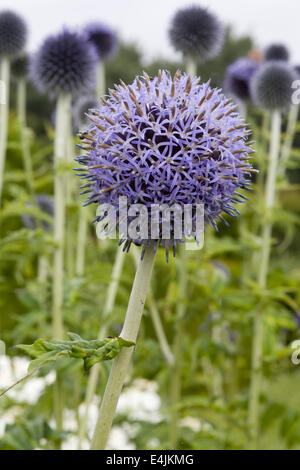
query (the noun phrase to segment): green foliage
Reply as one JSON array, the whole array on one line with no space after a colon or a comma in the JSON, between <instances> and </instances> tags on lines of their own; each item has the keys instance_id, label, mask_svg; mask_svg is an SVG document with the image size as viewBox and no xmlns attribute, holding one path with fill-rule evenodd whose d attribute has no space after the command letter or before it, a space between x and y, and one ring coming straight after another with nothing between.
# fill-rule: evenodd
<instances>
[{"instance_id":1,"label":"green foliage","mask_svg":"<svg viewBox=\"0 0 300 470\"><path fill-rule=\"evenodd\" d=\"M92 366L101 361L111 360L117 356L124 347L131 347L136 344L126 341L120 337L114 338L107 338L103 340L93 340L89 341L82 339L79 335L72 333L66 333L70 340L58 340L46 341L42 339L37 340L31 345L18 345L16 348L33 358L28 368L29 374L50 363L55 363L59 358L66 357L77 359L83 359L85 371L88 371Z\"/></svg>"}]
</instances>

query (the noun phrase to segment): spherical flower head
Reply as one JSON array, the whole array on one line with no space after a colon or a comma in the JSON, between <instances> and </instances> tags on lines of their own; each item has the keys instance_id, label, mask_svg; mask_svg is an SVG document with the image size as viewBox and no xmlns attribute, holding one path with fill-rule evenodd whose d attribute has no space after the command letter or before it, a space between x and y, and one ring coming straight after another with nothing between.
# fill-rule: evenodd
<instances>
[{"instance_id":1,"label":"spherical flower head","mask_svg":"<svg viewBox=\"0 0 300 470\"><path fill-rule=\"evenodd\" d=\"M33 58L30 65L30 72L33 80L39 90L43 92L46 92L55 97L61 92L77 95L83 92L86 93L94 87L95 75L95 68L97 61L97 55L93 47L81 34L64 29L61 33L55 36L51 36L46 39L37 53Z\"/></svg>"},{"instance_id":2,"label":"spherical flower head","mask_svg":"<svg viewBox=\"0 0 300 470\"><path fill-rule=\"evenodd\" d=\"M52 198L45 194L38 194L35 199L35 203L40 210L46 214L52 217L54 216L54 204ZM23 225L27 228L31 230L35 230L38 226L35 217L28 214L23 214L22 219ZM41 222L41 226L45 231L49 231L53 228L50 223L46 221ZM28 206L32 206L31 202Z\"/></svg>"},{"instance_id":3,"label":"spherical flower head","mask_svg":"<svg viewBox=\"0 0 300 470\"><path fill-rule=\"evenodd\" d=\"M250 84L252 79L254 75L258 70L260 66L258 62L250 58L245 57L237 60L228 67L226 72L225 83L225 89L231 94L241 100L245 101L251 99L250 88Z\"/></svg>"},{"instance_id":4,"label":"spherical flower head","mask_svg":"<svg viewBox=\"0 0 300 470\"><path fill-rule=\"evenodd\" d=\"M167 207L203 204L205 221L216 228L216 220L223 220L222 212L235 216L239 213L233 205L247 199L237 191L248 186L252 167L248 160L252 157L253 151L247 141L248 132L244 121L235 110L235 106L222 94L221 90L211 88L210 83L200 84L200 80L177 72L173 78L168 71L163 71L151 80L146 73L143 77L137 77L131 85L127 86L122 82L114 90L110 90L107 99L101 98L101 106L96 109L91 116L92 125L81 136L88 153L76 158L84 167L79 174L89 181L83 186L84 193L89 193L87 203L110 204L119 212L119 197L127 197L128 207L135 203L142 204L150 211L152 204L162 205L166 203ZM127 237L125 248L132 243L148 246L161 244L168 248L175 247L178 241L173 238L165 240L160 236L156 239L133 239ZM98 217L98 221L105 221L105 214Z\"/></svg>"},{"instance_id":5,"label":"spherical flower head","mask_svg":"<svg viewBox=\"0 0 300 470\"><path fill-rule=\"evenodd\" d=\"M118 51L119 46L117 37L114 31L108 26L104 24L100 23L92 23L85 28L85 33L88 40L93 44L97 51L98 55L101 60L106 60L110 59L116 55Z\"/></svg>"},{"instance_id":6,"label":"spherical flower head","mask_svg":"<svg viewBox=\"0 0 300 470\"><path fill-rule=\"evenodd\" d=\"M88 112L96 108L97 104L97 101L94 95L84 95L79 97L74 104L72 109L73 125L75 132L77 132L88 126L89 122L87 115Z\"/></svg>"},{"instance_id":7,"label":"spherical flower head","mask_svg":"<svg viewBox=\"0 0 300 470\"><path fill-rule=\"evenodd\" d=\"M283 61L288 62L289 60L290 55L289 51L285 45L283 44L272 44L265 49L263 57L264 57L264 61Z\"/></svg>"},{"instance_id":8,"label":"spherical flower head","mask_svg":"<svg viewBox=\"0 0 300 470\"><path fill-rule=\"evenodd\" d=\"M217 17L206 9L198 6L192 6L190 7L178 10L173 19L169 31L169 37L174 48L186 55L192 56L200 60L206 60L217 56L221 50L224 42L224 29Z\"/></svg>"},{"instance_id":9,"label":"spherical flower head","mask_svg":"<svg viewBox=\"0 0 300 470\"><path fill-rule=\"evenodd\" d=\"M2 11L0 14L0 56L12 57L19 53L24 49L27 37L27 29L26 25L24 21L20 16L15 13L11 11Z\"/></svg>"},{"instance_id":10,"label":"spherical flower head","mask_svg":"<svg viewBox=\"0 0 300 470\"><path fill-rule=\"evenodd\" d=\"M28 55L24 54L15 58L12 63L11 66L13 76L17 79L21 79L26 78L29 70L29 59Z\"/></svg>"},{"instance_id":11,"label":"spherical flower head","mask_svg":"<svg viewBox=\"0 0 300 470\"><path fill-rule=\"evenodd\" d=\"M252 95L257 105L268 110L272 111L276 110L285 111L291 106L293 90L292 85L295 80L297 80L297 74L294 69L284 62L276 61L271 62L267 62L263 65L254 77L251 83Z\"/></svg>"}]
</instances>

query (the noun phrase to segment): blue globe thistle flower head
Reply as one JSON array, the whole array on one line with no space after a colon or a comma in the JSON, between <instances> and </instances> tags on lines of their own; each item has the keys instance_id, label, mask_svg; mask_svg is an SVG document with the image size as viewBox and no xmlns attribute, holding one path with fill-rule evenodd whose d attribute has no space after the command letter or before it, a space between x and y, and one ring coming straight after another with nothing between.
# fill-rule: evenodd
<instances>
[{"instance_id":1,"label":"blue globe thistle flower head","mask_svg":"<svg viewBox=\"0 0 300 470\"><path fill-rule=\"evenodd\" d=\"M290 57L290 54L288 48L283 44L277 43L271 45L266 48L263 55L264 61L276 61L276 60L288 62Z\"/></svg>"},{"instance_id":2,"label":"blue globe thistle flower head","mask_svg":"<svg viewBox=\"0 0 300 470\"><path fill-rule=\"evenodd\" d=\"M40 210L46 214L52 217L54 216L54 204L52 198L45 194L40 194L35 197L35 203ZM35 218L31 215L27 214L23 214L21 218L22 218L23 225L27 228L31 230L35 230L38 226ZM44 231L49 231L53 228L50 223L46 221L44 221L40 224ZM27 206L33 206L30 202Z\"/></svg>"},{"instance_id":3,"label":"blue globe thistle flower head","mask_svg":"<svg viewBox=\"0 0 300 470\"><path fill-rule=\"evenodd\" d=\"M97 51L99 59L105 61L112 58L117 54L119 47L118 39L115 32L108 26L102 23L93 23L86 26L84 31L88 41L89 41L93 44Z\"/></svg>"},{"instance_id":4,"label":"blue globe thistle flower head","mask_svg":"<svg viewBox=\"0 0 300 470\"><path fill-rule=\"evenodd\" d=\"M165 204L169 207L176 204L183 208L185 204L203 204L205 222L217 228L217 220L225 221L222 212L236 217L239 213L234 204L248 199L238 191L249 186L249 178L253 170L249 161L254 152L247 140L248 133L244 120L235 110L235 106L223 94L219 89L211 88L209 83L200 84L200 79L191 77L178 71L173 78L168 71L160 71L157 76L151 79L145 72L143 77L137 77L131 85L115 85L115 90L109 90L109 96L101 99L101 105L90 115L91 125L81 136L87 153L75 159L85 167L78 174L87 180L82 194L88 193L87 203L111 204L119 214L119 197L127 197L128 207L139 202L150 210L152 204ZM146 246L162 246L175 249L177 244L185 240L163 239L160 235L156 240L126 237L124 249L129 249L131 243ZM98 216L96 220L105 223L105 215Z\"/></svg>"},{"instance_id":5,"label":"blue globe thistle flower head","mask_svg":"<svg viewBox=\"0 0 300 470\"><path fill-rule=\"evenodd\" d=\"M186 8L178 10L172 20L169 32L169 38L174 48L186 55L194 56L197 59L203 61L217 56L223 47L225 32L223 26L217 17L205 8L198 6L191 6Z\"/></svg>"},{"instance_id":6,"label":"blue globe thistle flower head","mask_svg":"<svg viewBox=\"0 0 300 470\"><path fill-rule=\"evenodd\" d=\"M87 115L89 111L91 111L96 108L97 104L97 98L93 95L83 95L78 98L74 104L72 108L73 127L75 130L75 132L78 132L89 125L89 120Z\"/></svg>"},{"instance_id":7,"label":"blue globe thistle flower head","mask_svg":"<svg viewBox=\"0 0 300 470\"><path fill-rule=\"evenodd\" d=\"M76 96L83 92L86 93L94 88L95 78L95 68L97 61L97 55L93 46L81 35L65 28L62 32L57 35L48 37L34 56L30 65L30 74L34 83L41 92L49 93L51 97L56 97L60 92L69 93Z\"/></svg>"},{"instance_id":8,"label":"blue globe thistle flower head","mask_svg":"<svg viewBox=\"0 0 300 470\"><path fill-rule=\"evenodd\" d=\"M21 52L24 48L26 43L27 37L27 27L24 21L20 16L10 10L0 12L0 56L6 56L10 58Z\"/></svg>"},{"instance_id":9,"label":"blue globe thistle flower head","mask_svg":"<svg viewBox=\"0 0 300 470\"><path fill-rule=\"evenodd\" d=\"M281 61L270 61L263 64L251 82L251 88L254 101L257 105L270 111L279 110L285 112L289 109L292 103L292 95L294 91L292 87L293 82L298 78L296 71L286 63Z\"/></svg>"},{"instance_id":10,"label":"blue globe thistle flower head","mask_svg":"<svg viewBox=\"0 0 300 470\"><path fill-rule=\"evenodd\" d=\"M253 77L258 70L260 66L259 62L247 57L243 57L245 58L240 58L230 65L226 70L225 83L224 85L227 92L237 98L243 101L247 101L251 99L250 84Z\"/></svg>"},{"instance_id":11,"label":"blue globe thistle flower head","mask_svg":"<svg viewBox=\"0 0 300 470\"><path fill-rule=\"evenodd\" d=\"M11 65L12 75L17 79L22 79L27 77L29 70L29 65L30 61L28 56L27 54L23 54L21 55L16 57L13 61Z\"/></svg>"}]
</instances>

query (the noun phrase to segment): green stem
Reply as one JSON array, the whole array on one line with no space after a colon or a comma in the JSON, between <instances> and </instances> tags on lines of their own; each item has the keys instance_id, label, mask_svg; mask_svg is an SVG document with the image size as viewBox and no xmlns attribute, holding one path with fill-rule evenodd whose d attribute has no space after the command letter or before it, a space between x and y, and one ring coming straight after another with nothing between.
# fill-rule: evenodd
<instances>
[{"instance_id":1,"label":"green stem","mask_svg":"<svg viewBox=\"0 0 300 470\"><path fill-rule=\"evenodd\" d=\"M177 406L180 401L181 393L181 377L182 355L183 326L182 323L185 315L186 307L186 303L185 303L187 292L187 257L184 244L179 246L179 260L177 264L178 268L179 294L179 299L177 305L174 347L174 365L171 372L171 409L170 432L170 439L171 449L177 449L178 441L178 429L179 413Z\"/></svg>"},{"instance_id":2,"label":"green stem","mask_svg":"<svg viewBox=\"0 0 300 470\"><path fill-rule=\"evenodd\" d=\"M272 230L271 213L275 203L276 181L278 165L280 145L281 123L281 116L279 111L274 111L272 115L271 126L271 141L267 177L265 197L266 221L263 227L261 252L258 279L259 286L263 290L266 288L270 257ZM259 415L259 401L261 386L263 355L263 327L264 319L262 309L256 315L254 319L254 326L252 348L251 379L250 386L250 395L248 415L249 426L251 434L251 447L257 448Z\"/></svg>"},{"instance_id":3,"label":"green stem","mask_svg":"<svg viewBox=\"0 0 300 470\"><path fill-rule=\"evenodd\" d=\"M8 125L9 96L10 65L9 61L7 57L2 57L0 61L0 81L1 91L0 102L0 206L1 206L4 171L7 145Z\"/></svg>"},{"instance_id":4,"label":"green stem","mask_svg":"<svg viewBox=\"0 0 300 470\"><path fill-rule=\"evenodd\" d=\"M105 66L103 62L101 61L99 61L97 65L96 82L96 91L98 99L99 97L104 95L106 91L106 87L105 70Z\"/></svg>"},{"instance_id":5,"label":"green stem","mask_svg":"<svg viewBox=\"0 0 300 470\"><path fill-rule=\"evenodd\" d=\"M148 303L150 313L153 324L155 331L162 353L166 360L169 365L174 365L174 357L169 345L159 313L153 294L151 287L149 291L147 303ZM135 262L138 267L139 257L139 253L137 247L133 246L131 248L135 261Z\"/></svg>"},{"instance_id":6,"label":"green stem","mask_svg":"<svg viewBox=\"0 0 300 470\"><path fill-rule=\"evenodd\" d=\"M92 450L101 450L105 449L109 435L118 401L125 381L133 351L133 348L124 348L113 362L110 374L101 405L97 423L91 447ZM150 281L155 259L155 254L152 246L145 249L144 257L139 263L136 273L132 289L124 323L120 336L125 340L136 342L137 336L139 331L142 315L147 294L150 285Z\"/></svg>"},{"instance_id":7,"label":"green stem","mask_svg":"<svg viewBox=\"0 0 300 470\"><path fill-rule=\"evenodd\" d=\"M295 133L298 117L299 109L299 105L292 105L289 114L288 118L288 122L285 140L283 145L282 152L280 160L280 164L279 173L281 176L285 176L286 169L293 143L294 139Z\"/></svg>"},{"instance_id":8,"label":"green stem","mask_svg":"<svg viewBox=\"0 0 300 470\"><path fill-rule=\"evenodd\" d=\"M186 62L186 73L191 76L189 77L195 78L193 77L197 76L197 64L193 56L188 56Z\"/></svg>"},{"instance_id":9,"label":"green stem","mask_svg":"<svg viewBox=\"0 0 300 470\"><path fill-rule=\"evenodd\" d=\"M98 333L98 339L104 339L107 335L107 319L113 311L122 272L124 262L125 254L121 248L118 248L112 272L111 279L108 289L102 317L103 324L101 326ZM100 365L96 364L91 370L89 376L86 390L85 401L85 408L84 413L79 430L79 449L81 448L83 440L86 434L87 423L88 421L89 408L96 390L100 369Z\"/></svg>"},{"instance_id":10,"label":"green stem","mask_svg":"<svg viewBox=\"0 0 300 470\"><path fill-rule=\"evenodd\" d=\"M34 194L33 185L33 177L32 164L29 145L27 128L26 127L26 80L23 78L18 80L17 85L17 113L20 126L20 135L22 154L24 167L27 186L30 193L32 195Z\"/></svg>"},{"instance_id":11,"label":"green stem","mask_svg":"<svg viewBox=\"0 0 300 470\"><path fill-rule=\"evenodd\" d=\"M63 339L63 320L62 307L63 303L64 257L65 210L65 173L60 166L64 161L67 150L68 134L68 121L70 117L71 109L71 99L70 95L60 94L57 101L56 116L54 152L55 171L54 188L54 239L55 245L53 267L53 309L52 313L53 331L53 335L55 339ZM62 379L57 373L57 379L55 385L55 401L57 429L61 431L62 427L63 398L62 395Z\"/></svg>"},{"instance_id":12,"label":"green stem","mask_svg":"<svg viewBox=\"0 0 300 470\"><path fill-rule=\"evenodd\" d=\"M79 209L79 217L77 237L76 256L76 275L80 277L84 275L85 259L85 253L87 237L87 230L88 228L87 223L86 212L86 208L81 205Z\"/></svg>"}]
</instances>

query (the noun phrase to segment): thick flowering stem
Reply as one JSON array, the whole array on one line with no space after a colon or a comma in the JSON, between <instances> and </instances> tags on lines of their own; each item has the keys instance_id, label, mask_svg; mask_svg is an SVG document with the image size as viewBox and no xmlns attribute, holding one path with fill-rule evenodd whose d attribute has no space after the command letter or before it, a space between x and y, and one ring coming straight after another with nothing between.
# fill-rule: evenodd
<instances>
[{"instance_id":1,"label":"thick flowering stem","mask_svg":"<svg viewBox=\"0 0 300 470\"><path fill-rule=\"evenodd\" d=\"M113 311L122 272L124 261L125 253L120 247L117 252L107 293L106 301L104 307L101 319L102 323L98 333L98 339L102 339L107 336L107 318ZM79 432L79 449L81 448L82 442L85 437L88 419L89 408L95 392L98 380L100 369L100 364L96 364L91 370L89 376L86 390L85 401L85 408L84 415L81 421Z\"/></svg>"},{"instance_id":2,"label":"thick flowering stem","mask_svg":"<svg viewBox=\"0 0 300 470\"><path fill-rule=\"evenodd\" d=\"M62 311L63 295L64 250L65 214L65 176L62 167L67 150L68 134L68 121L70 117L71 99L71 95L60 94L57 101L56 115L54 152L55 170L54 193L55 194L54 201L55 208L54 212L54 239L55 245L53 267L53 308L52 312L53 332L54 339L63 339L63 316ZM62 399L62 379L58 375L55 387L56 420L58 429L62 429L62 414L63 410Z\"/></svg>"},{"instance_id":3,"label":"thick flowering stem","mask_svg":"<svg viewBox=\"0 0 300 470\"><path fill-rule=\"evenodd\" d=\"M151 289L150 287L149 291L147 303L149 308L151 318L158 341L163 355L169 365L174 365L174 358L167 339L158 309ZM132 246L131 248L135 261L135 262L138 267L139 259L139 254L138 250L136 246Z\"/></svg>"},{"instance_id":4,"label":"thick flowering stem","mask_svg":"<svg viewBox=\"0 0 300 470\"><path fill-rule=\"evenodd\" d=\"M0 93L0 207L1 205L2 193L5 163L7 143L8 123L9 97L9 88L10 66L9 59L6 57L2 57L0 63L0 84L1 88Z\"/></svg>"},{"instance_id":5,"label":"thick flowering stem","mask_svg":"<svg viewBox=\"0 0 300 470\"><path fill-rule=\"evenodd\" d=\"M133 352L133 348L128 348L122 350L113 363L101 406L95 431L91 447L92 450L103 450L106 446L113 420L116 408L126 377L131 357ZM140 260L135 277L131 293L124 324L120 336L125 340L135 342L139 331L142 315L151 277L155 259L155 253L152 246L145 249L144 258Z\"/></svg>"},{"instance_id":6,"label":"thick flowering stem","mask_svg":"<svg viewBox=\"0 0 300 470\"><path fill-rule=\"evenodd\" d=\"M258 279L259 286L262 290L266 289L271 247L272 228L271 213L274 206L275 199L276 183L280 146L281 122L281 116L279 111L274 111L272 116L271 125L271 142L265 194L266 222L263 227L261 252ZM250 395L248 419L251 435L251 444L254 449L257 445L259 417L259 399L261 386L263 355L263 326L264 322L263 311L258 311L254 319L254 326L252 348L251 380L250 387Z\"/></svg>"},{"instance_id":7,"label":"thick flowering stem","mask_svg":"<svg viewBox=\"0 0 300 470\"><path fill-rule=\"evenodd\" d=\"M281 176L285 175L287 165L294 140L296 127L298 118L299 109L299 105L292 105L289 114L288 118L288 122L285 140L284 142L280 159L280 167L279 172Z\"/></svg>"},{"instance_id":8,"label":"thick flowering stem","mask_svg":"<svg viewBox=\"0 0 300 470\"><path fill-rule=\"evenodd\" d=\"M17 87L17 112L20 128L20 135L22 155L27 186L30 193L33 194L34 192L34 186L32 166L28 136L28 132L26 126L26 79L22 78L18 80Z\"/></svg>"},{"instance_id":9,"label":"thick flowering stem","mask_svg":"<svg viewBox=\"0 0 300 470\"><path fill-rule=\"evenodd\" d=\"M76 257L76 265L75 267L76 271L76 275L80 277L84 275L85 259L85 253L88 227L87 224L86 212L85 208L81 205L79 209L79 216L77 236Z\"/></svg>"},{"instance_id":10,"label":"thick flowering stem","mask_svg":"<svg viewBox=\"0 0 300 470\"><path fill-rule=\"evenodd\" d=\"M192 56L188 56L186 62L186 73L192 78L194 78L197 74L197 64L195 58Z\"/></svg>"},{"instance_id":11,"label":"thick flowering stem","mask_svg":"<svg viewBox=\"0 0 300 470\"><path fill-rule=\"evenodd\" d=\"M171 371L172 372L171 379L171 409L170 432L170 439L171 449L176 449L178 442L178 430L179 412L177 408L181 395L182 344L184 334L182 324L185 315L186 307L187 283L187 255L185 251L185 247L182 243L180 247L178 264L177 262L178 269L179 299L177 305L175 330L174 351L174 365Z\"/></svg>"},{"instance_id":12,"label":"thick flowering stem","mask_svg":"<svg viewBox=\"0 0 300 470\"><path fill-rule=\"evenodd\" d=\"M99 97L104 95L105 93L106 88L105 71L105 66L103 62L101 61L99 61L97 65L96 80L96 90L98 100L99 98Z\"/></svg>"}]
</instances>

